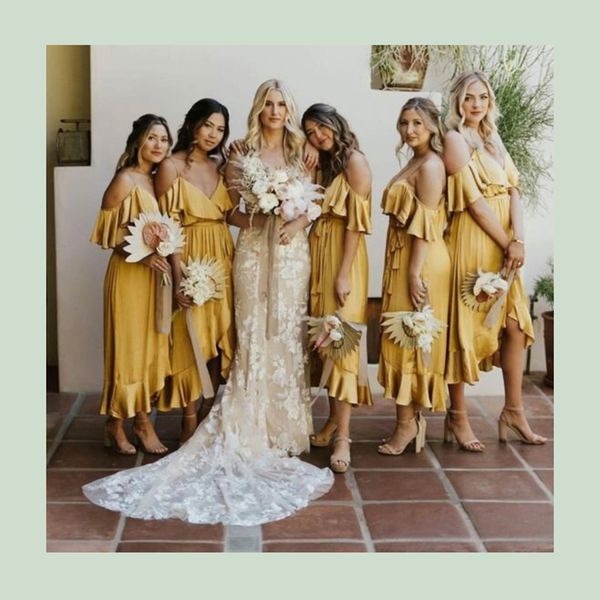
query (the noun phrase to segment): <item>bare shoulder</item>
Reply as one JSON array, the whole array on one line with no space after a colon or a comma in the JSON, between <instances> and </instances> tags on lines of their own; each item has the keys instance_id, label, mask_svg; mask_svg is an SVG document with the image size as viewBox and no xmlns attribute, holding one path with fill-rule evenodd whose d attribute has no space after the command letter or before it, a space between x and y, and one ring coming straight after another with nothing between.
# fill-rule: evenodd
<instances>
[{"instance_id":1,"label":"bare shoulder","mask_svg":"<svg viewBox=\"0 0 600 600\"><path fill-rule=\"evenodd\" d=\"M371 170L367 159L360 151L353 151L350 156L344 172L350 186L360 195L366 195L370 190L372 178Z\"/></svg>"},{"instance_id":2,"label":"bare shoulder","mask_svg":"<svg viewBox=\"0 0 600 600\"><path fill-rule=\"evenodd\" d=\"M446 173L444 163L440 157L433 153L426 158L417 171L415 179L415 184L417 195L422 203L431 208L436 208L439 204L439 202L445 188L446 178Z\"/></svg>"},{"instance_id":3,"label":"bare shoulder","mask_svg":"<svg viewBox=\"0 0 600 600\"><path fill-rule=\"evenodd\" d=\"M444 138L444 163L449 174L453 174L460 170L465 165L468 163L471 157L471 150L465 138L457 131L452 130L447 132Z\"/></svg>"},{"instance_id":4,"label":"bare shoulder","mask_svg":"<svg viewBox=\"0 0 600 600\"><path fill-rule=\"evenodd\" d=\"M157 198L163 195L173 184L179 173L175 163L172 157L166 157L160 164L154 178L154 185L156 196Z\"/></svg>"},{"instance_id":5,"label":"bare shoulder","mask_svg":"<svg viewBox=\"0 0 600 600\"><path fill-rule=\"evenodd\" d=\"M135 185L135 181L131 174L128 171L128 169L122 169L116 173L106 190L103 196L102 203L102 208L109 210L118 207L131 192Z\"/></svg>"}]
</instances>

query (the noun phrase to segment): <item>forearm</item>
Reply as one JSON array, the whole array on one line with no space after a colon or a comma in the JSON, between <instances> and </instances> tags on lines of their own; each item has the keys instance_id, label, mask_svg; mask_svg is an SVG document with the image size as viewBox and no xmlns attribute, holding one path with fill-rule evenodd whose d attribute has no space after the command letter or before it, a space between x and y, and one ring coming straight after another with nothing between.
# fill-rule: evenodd
<instances>
[{"instance_id":1,"label":"forearm","mask_svg":"<svg viewBox=\"0 0 600 600\"><path fill-rule=\"evenodd\" d=\"M345 230L344 247L342 259L338 273L338 276L348 276L350 272L357 250L360 238L363 233L351 231Z\"/></svg>"},{"instance_id":2,"label":"forearm","mask_svg":"<svg viewBox=\"0 0 600 600\"><path fill-rule=\"evenodd\" d=\"M524 240L524 228L522 206L519 191L515 188L509 188L510 202L510 216L511 226L513 233L513 237L520 240Z\"/></svg>"},{"instance_id":3,"label":"forearm","mask_svg":"<svg viewBox=\"0 0 600 600\"><path fill-rule=\"evenodd\" d=\"M230 211L227 217L227 221L229 224L239 228L240 229L246 229L250 227L250 215L239 211L238 209L233 209L235 210Z\"/></svg>"},{"instance_id":4,"label":"forearm","mask_svg":"<svg viewBox=\"0 0 600 600\"><path fill-rule=\"evenodd\" d=\"M174 285L174 289L178 289L180 283L182 278L182 270L181 268L182 254L178 253L175 253L169 256L169 261L171 266L173 278Z\"/></svg>"},{"instance_id":5,"label":"forearm","mask_svg":"<svg viewBox=\"0 0 600 600\"><path fill-rule=\"evenodd\" d=\"M487 233L494 241L499 246L505 251L508 246L510 239L492 210L483 198L480 198L473 203L468 208L469 213L481 229Z\"/></svg>"},{"instance_id":6,"label":"forearm","mask_svg":"<svg viewBox=\"0 0 600 600\"><path fill-rule=\"evenodd\" d=\"M413 239L409 262L409 277L420 278L428 250L429 243L423 239L414 237Z\"/></svg>"}]
</instances>

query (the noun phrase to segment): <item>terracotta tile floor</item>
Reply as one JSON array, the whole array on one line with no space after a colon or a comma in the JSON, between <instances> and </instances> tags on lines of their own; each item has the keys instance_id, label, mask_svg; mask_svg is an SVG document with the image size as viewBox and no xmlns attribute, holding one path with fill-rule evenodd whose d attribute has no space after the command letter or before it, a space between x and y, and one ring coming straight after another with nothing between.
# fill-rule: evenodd
<instances>
[{"instance_id":1,"label":"terracotta tile floor","mask_svg":"<svg viewBox=\"0 0 600 600\"><path fill-rule=\"evenodd\" d=\"M497 443L495 421L503 399L496 396L469 398L473 428L487 445L484 454L469 454L442 442L442 416L428 416L428 443L421 455L408 454L398 457L379 456L375 451L381 437L393 428L393 407L379 397L373 410L357 409L352 421L353 465L347 474L337 476L331 492L289 519L252 528L192 525L178 521L152 522L129 519L89 504L80 492L82 484L115 471L155 459L141 454L131 457L117 456L101 446L103 417L97 416L98 394L48 393L47 402L48 467L47 472L47 552L214 552L237 551L279 552L553 552L553 443L540 447L525 446L513 438L505 446ZM553 438L553 390L544 386L539 375L532 375L524 384L524 402L532 424L541 433ZM161 415L157 417L157 427L170 449L175 448L179 417ZM304 458L317 466L327 466L329 449L316 449ZM315 426L319 428L328 410L321 400L314 406Z\"/></svg>"}]
</instances>

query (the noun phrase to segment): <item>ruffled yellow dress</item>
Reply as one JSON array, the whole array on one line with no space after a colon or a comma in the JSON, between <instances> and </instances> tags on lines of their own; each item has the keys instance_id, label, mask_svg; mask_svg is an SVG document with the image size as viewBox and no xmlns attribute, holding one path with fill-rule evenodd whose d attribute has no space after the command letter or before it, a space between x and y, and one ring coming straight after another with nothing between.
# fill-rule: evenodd
<instances>
[{"instance_id":1,"label":"ruffled yellow dress","mask_svg":"<svg viewBox=\"0 0 600 600\"><path fill-rule=\"evenodd\" d=\"M428 241L428 248L421 274L428 288L429 302L436 318L447 324L451 266L449 254L443 236L447 218L445 198L441 198L437 209L429 208L418 200L412 185L407 180L396 180L387 187L383 194L382 209L390 218L387 235L382 294L382 312L415 311L410 297L408 275L412 245L416 237ZM381 341L381 349L377 381L384 387L384 397L393 400L399 405L409 405L413 402L424 408L435 411L445 411L446 389L444 378L447 342L447 330L443 329L433 343L428 367L423 363L421 352L404 348L395 343L384 332Z\"/></svg>"},{"instance_id":2,"label":"ruffled yellow dress","mask_svg":"<svg viewBox=\"0 0 600 600\"><path fill-rule=\"evenodd\" d=\"M324 197L321 202L322 214L312 226L309 237L311 260L310 303L310 316L319 317L338 312L343 320L363 325L367 323L368 277L368 261L365 237L361 235L351 269L350 276L351 292L346 301L344 307L339 307L334 285L343 256L345 231L352 231L367 234L371 233L371 196L362 197L352 189L343 173L340 173L325 190ZM353 404L373 404L369 386L358 386L359 354L358 349L336 362L326 385L329 396ZM317 357L312 371L318 371L322 368L321 361Z\"/></svg>"},{"instance_id":3,"label":"ruffled yellow dress","mask_svg":"<svg viewBox=\"0 0 600 600\"><path fill-rule=\"evenodd\" d=\"M156 272L143 264L126 262L123 255L114 251L109 261L104 283L104 379L100 413L123 419L134 416L136 412L150 412L152 398L163 389L166 377L170 374L168 335L157 332L155 326ZM124 241L124 236L129 234L127 226L143 212L158 212L158 203L151 194L139 186L135 186L119 206L111 209L101 209L90 240L105 249L114 248Z\"/></svg>"},{"instance_id":4,"label":"ruffled yellow dress","mask_svg":"<svg viewBox=\"0 0 600 600\"><path fill-rule=\"evenodd\" d=\"M503 268L504 252L478 225L468 212L468 206L482 196L494 213L508 235L512 237L510 218L510 198L507 188L518 187L518 173L510 157L507 153L504 166L484 150L475 149L469 162L459 171L448 178L448 207L451 214L447 240L452 263L448 353L446 368L446 379L448 383L466 382L471 384L479 381L479 371L490 371L497 362L494 357L499 348L501 335L508 318L516 320L521 330L525 333L527 346L534 342L533 324L528 309L528 303L520 277L516 276L511 287L503 310L495 326L488 328L483 324L487 312L469 308L461 297L461 285L467 274L476 274L478 269L489 272L498 272Z\"/></svg>"},{"instance_id":5,"label":"ruffled yellow dress","mask_svg":"<svg viewBox=\"0 0 600 600\"><path fill-rule=\"evenodd\" d=\"M159 200L161 211L170 216L184 228L185 244L180 258L186 263L189 258L198 259L210 257L220 260L226 275L227 285L222 299L213 299L200 306L193 306L193 320L199 342L206 361L221 355L221 377L227 379L234 353L235 339L233 316L233 293L231 281L231 274L234 246L230 231L225 220L227 212L232 209L233 205L221 176L214 192L210 198L199 189L179 175L171 186ZM171 355L172 375L168 392L162 395L159 404L159 409L164 411L185 406L202 395L202 385L199 377L183 311L179 311L172 322L172 350Z\"/></svg>"}]
</instances>

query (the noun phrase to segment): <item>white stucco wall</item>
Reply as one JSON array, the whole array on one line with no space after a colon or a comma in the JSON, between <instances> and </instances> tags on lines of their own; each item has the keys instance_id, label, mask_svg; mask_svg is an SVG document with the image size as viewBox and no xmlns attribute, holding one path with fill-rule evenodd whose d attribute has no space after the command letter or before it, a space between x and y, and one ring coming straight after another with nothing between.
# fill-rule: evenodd
<instances>
[{"instance_id":1,"label":"white stucco wall","mask_svg":"<svg viewBox=\"0 0 600 600\"><path fill-rule=\"evenodd\" d=\"M286 80L301 111L318 100L335 106L348 118L371 164L374 176L373 197L373 234L368 240L370 263L370 295L379 297L385 244L386 221L378 210L382 189L398 168L393 151L398 140L395 125L399 107L414 93L377 91L370 88L370 46L96 46L91 49L92 162L90 167L60 167L55 172L58 328L60 385L62 391L88 391L100 389L102 380L102 284L109 253L91 245L88 240L103 191L111 177L133 120L143 113L152 112L166 116L174 135L189 107L201 97L215 97L230 109L232 138L243 136L247 116L256 87L265 79L276 77ZM528 264L524 274L527 290L531 291L533 278L544 270L546 260L552 253L553 227L551 204L549 199L547 213L528 218ZM536 343L533 368L543 370L543 349ZM440 92L421 92L439 104ZM430 80L427 87L436 87Z\"/></svg>"}]
</instances>

